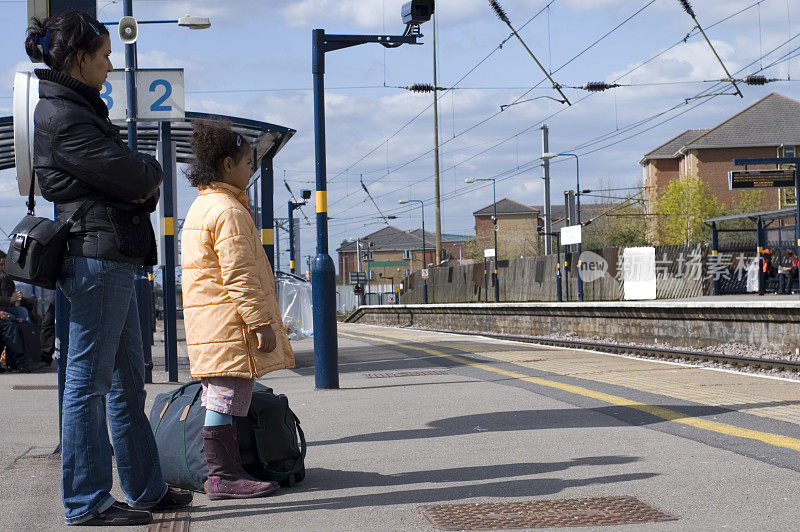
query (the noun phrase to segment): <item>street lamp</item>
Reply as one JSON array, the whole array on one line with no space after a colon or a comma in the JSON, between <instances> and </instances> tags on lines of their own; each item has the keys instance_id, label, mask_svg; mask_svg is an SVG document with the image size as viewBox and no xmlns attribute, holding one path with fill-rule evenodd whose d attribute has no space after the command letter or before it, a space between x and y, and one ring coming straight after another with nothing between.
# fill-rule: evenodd
<instances>
[{"instance_id":1,"label":"street lamp","mask_svg":"<svg viewBox=\"0 0 800 532\"><path fill-rule=\"evenodd\" d=\"M493 191L493 204L494 214L493 218L494 226L494 270L493 274L494 294L495 303L499 302L499 289L498 266L497 264L498 260L497 238L498 228L497 207L496 194L496 178L469 178L465 179L465 183L474 183L480 181L492 181Z\"/></svg>"},{"instance_id":2,"label":"street lamp","mask_svg":"<svg viewBox=\"0 0 800 532\"><path fill-rule=\"evenodd\" d=\"M426 249L425 217L424 214L424 203L422 200L408 199L402 199L397 202L400 204L406 204L412 202L416 202L420 204L422 220L422 241L423 239L422 266L423 269L427 268ZM427 278L423 277L423 298L424 304L428 304L428 291Z\"/></svg>"},{"instance_id":3,"label":"street lamp","mask_svg":"<svg viewBox=\"0 0 800 532\"><path fill-rule=\"evenodd\" d=\"M335 273L334 263L328 253L327 200L327 181L325 129L324 77L325 71L325 53L367 43L377 43L387 48L394 48L406 44L416 44L420 34L419 25L430 20L434 10L434 0L414 0L403 5L401 13L406 29L404 35L329 35L322 29L312 29L312 61L315 133L317 254L312 265L312 280L315 370L315 388L320 389L339 389Z\"/></svg>"},{"instance_id":4,"label":"street lamp","mask_svg":"<svg viewBox=\"0 0 800 532\"><path fill-rule=\"evenodd\" d=\"M557 259L557 279L556 294L558 302L562 302L562 279L561 266L560 243L560 233L556 231L552 232L545 232L543 226L537 226L537 230L538 234L547 237L555 237L556 241Z\"/></svg>"},{"instance_id":5,"label":"street lamp","mask_svg":"<svg viewBox=\"0 0 800 532\"><path fill-rule=\"evenodd\" d=\"M542 155L542 160L549 160L561 156L567 156L574 157L576 162L576 221L577 225L581 225L580 214L580 198L581 194L579 168L579 158L577 154L569 153L559 153L547 152ZM580 274L581 262L580 257L582 250L582 242L577 244L578 248L578 300L582 302L584 300L582 279Z\"/></svg>"}]
</instances>

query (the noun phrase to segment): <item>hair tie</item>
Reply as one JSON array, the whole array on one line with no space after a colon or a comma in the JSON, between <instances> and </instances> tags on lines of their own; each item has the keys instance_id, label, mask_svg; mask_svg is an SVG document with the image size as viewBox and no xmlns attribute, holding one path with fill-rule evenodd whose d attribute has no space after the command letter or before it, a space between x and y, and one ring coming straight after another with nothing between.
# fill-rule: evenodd
<instances>
[{"instance_id":1,"label":"hair tie","mask_svg":"<svg viewBox=\"0 0 800 532\"><path fill-rule=\"evenodd\" d=\"M237 136L236 143L237 147L241 147L242 143L242 139L240 135L238 133Z\"/></svg>"},{"instance_id":2,"label":"hair tie","mask_svg":"<svg viewBox=\"0 0 800 532\"><path fill-rule=\"evenodd\" d=\"M43 37L37 34L34 38L34 41L44 57L49 56L49 50L51 34L51 30L49 28Z\"/></svg>"}]
</instances>

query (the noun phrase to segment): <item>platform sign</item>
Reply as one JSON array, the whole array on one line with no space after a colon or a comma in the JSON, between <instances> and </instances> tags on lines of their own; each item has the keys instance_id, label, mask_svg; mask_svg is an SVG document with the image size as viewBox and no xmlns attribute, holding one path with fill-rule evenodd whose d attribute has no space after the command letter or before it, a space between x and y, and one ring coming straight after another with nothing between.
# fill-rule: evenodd
<instances>
[{"instance_id":1,"label":"platform sign","mask_svg":"<svg viewBox=\"0 0 800 532\"><path fill-rule=\"evenodd\" d=\"M137 119L141 121L161 121L182 120L185 116L184 69L138 69L136 73L137 97ZM127 89L124 70L115 70L109 73L100 95L109 109L109 116L112 122L125 123L126 119L127 95Z\"/></svg>"},{"instance_id":2,"label":"platform sign","mask_svg":"<svg viewBox=\"0 0 800 532\"><path fill-rule=\"evenodd\" d=\"M766 170L737 170L728 172L729 190L742 189L782 188L795 187L795 169L768 169Z\"/></svg>"},{"instance_id":3,"label":"platform sign","mask_svg":"<svg viewBox=\"0 0 800 532\"><path fill-rule=\"evenodd\" d=\"M387 304L391 305L395 305L396 303L396 295L393 293L389 293L391 294L387 294Z\"/></svg>"},{"instance_id":4,"label":"platform sign","mask_svg":"<svg viewBox=\"0 0 800 532\"><path fill-rule=\"evenodd\" d=\"M487 258L492 258L496 256L496 252L494 248L484 249L484 257Z\"/></svg>"},{"instance_id":5,"label":"platform sign","mask_svg":"<svg viewBox=\"0 0 800 532\"><path fill-rule=\"evenodd\" d=\"M428 279L429 277L429 270L427 269L422 269L421 272L421 277L424 279Z\"/></svg>"},{"instance_id":6,"label":"platform sign","mask_svg":"<svg viewBox=\"0 0 800 532\"><path fill-rule=\"evenodd\" d=\"M561 245L565 246L569 245L580 244L582 237L582 225L574 225L570 226L564 227L560 229L560 241Z\"/></svg>"}]
</instances>

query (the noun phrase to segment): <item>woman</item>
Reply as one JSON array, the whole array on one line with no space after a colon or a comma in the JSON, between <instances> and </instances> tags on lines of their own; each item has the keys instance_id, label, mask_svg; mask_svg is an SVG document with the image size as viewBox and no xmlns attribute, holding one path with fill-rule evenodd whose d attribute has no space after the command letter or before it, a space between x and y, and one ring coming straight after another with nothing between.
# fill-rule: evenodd
<instances>
[{"instance_id":1,"label":"woman","mask_svg":"<svg viewBox=\"0 0 800 532\"><path fill-rule=\"evenodd\" d=\"M26 41L26 51L33 62L44 62L50 69L38 69L40 100L35 110L34 166L44 198L55 203L57 218L66 220L87 200L91 207L72 229L58 285L71 303L69 350L66 357L66 380L62 411L62 492L68 525L136 525L149 523L152 511L172 510L190 504L191 494L170 490L162 479L156 444L144 410L145 402L143 349L133 282L135 268L155 263L155 241L148 214L155 209L163 171L152 156L134 152L121 142L118 131L108 120L108 109L98 94L112 66L110 61L111 45L107 29L87 13L69 10L42 21L33 19ZM113 450L126 503L116 502L112 496L112 453L107 426L112 430Z\"/></svg>"}]
</instances>

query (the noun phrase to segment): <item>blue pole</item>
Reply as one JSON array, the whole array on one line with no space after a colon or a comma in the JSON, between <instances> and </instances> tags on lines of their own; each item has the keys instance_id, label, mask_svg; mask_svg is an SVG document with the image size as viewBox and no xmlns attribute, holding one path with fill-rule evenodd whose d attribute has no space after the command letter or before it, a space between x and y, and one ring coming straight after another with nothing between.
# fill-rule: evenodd
<instances>
[{"instance_id":1,"label":"blue pole","mask_svg":"<svg viewBox=\"0 0 800 532\"><path fill-rule=\"evenodd\" d=\"M262 245L267 255L270 264L274 270L276 269L275 256L275 242L274 219L273 194L274 170L272 157L265 153L260 162L261 175L260 184L261 218L261 231Z\"/></svg>"},{"instance_id":2,"label":"blue pole","mask_svg":"<svg viewBox=\"0 0 800 532\"><path fill-rule=\"evenodd\" d=\"M339 389L337 332L336 316L335 269L333 261L328 254L326 162L324 96L325 50L325 30L316 28L312 33L312 64L314 99L316 177L316 204L317 254L312 264L312 290L315 368L315 385L317 389Z\"/></svg>"},{"instance_id":3,"label":"blue pole","mask_svg":"<svg viewBox=\"0 0 800 532\"><path fill-rule=\"evenodd\" d=\"M711 253L714 261L718 261L719 257L718 253L719 247L718 231L715 221L712 225L712 248ZM720 286L719 275L715 275L713 279L713 295L718 296L720 291Z\"/></svg>"},{"instance_id":4,"label":"blue pole","mask_svg":"<svg viewBox=\"0 0 800 532\"><path fill-rule=\"evenodd\" d=\"M163 216L162 225L163 229L162 242L162 251L164 255L163 285L164 317L165 366L168 372L170 382L178 382L177 341L176 327L177 315L175 267L176 268L174 225L174 179L173 170L174 152L171 134L171 124L167 120L159 123L160 151L159 158L163 164L164 176L161 196Z\"/></svg>"},{"instance_id":5,"label":"blue pole","mask_svg":"<svg viewBox=\"0 0 800 532\"><path fill-rule=\"evenodd\" d=\"M127 108L126 115L129 147L133 150L137 150L138 146L138 138L136 126L137 108L136 87L135 72L137 67L136 50L136 44L125 44L125 75L127 95ZM133 16L132 0L123 0L123 16Z\"/></svg>"},{"instance_id":6,"label":"blue pole","mask_svg":"<svg viewBox=\"0 0 800 532\"><path fill-rule=\"evenodd\" d=\"M289 200L288 205L288 213L289 235L289 255L290 273L295 274L295 257L294 234L293 212L295 204Z\"/></svg>"},{"instance_id":7,"label":"blue pole","mask_svg":"<svg viewBox=\"0 0 800 532\"><path fill-rule=\"evenodd\" d=\"M425 223L424 208L424 202L419 201L421 207L422 219L423 246L423 269L427 269L426 246ZM423 279L424 283L423 290L424 304L428 304L428 288L427 279Z\"/></svg>"},{"instance_id":8,"label":"blue pole","mask_svg":"<svg viewBox=\"0 0 800 532\"><path fill-rule=\"evenodd\" d=\"M497 206L496 197L496 179L492 178L493 188L493 197L494 219L494 254L495 252L494 261L494 270L493 274L494 284L494 299L496 303L499 302L500 296L498 270L498 263L499 255L497 247L497 237L499 227L498 222L496 206Z\"/></svg>"}]
</instances>

